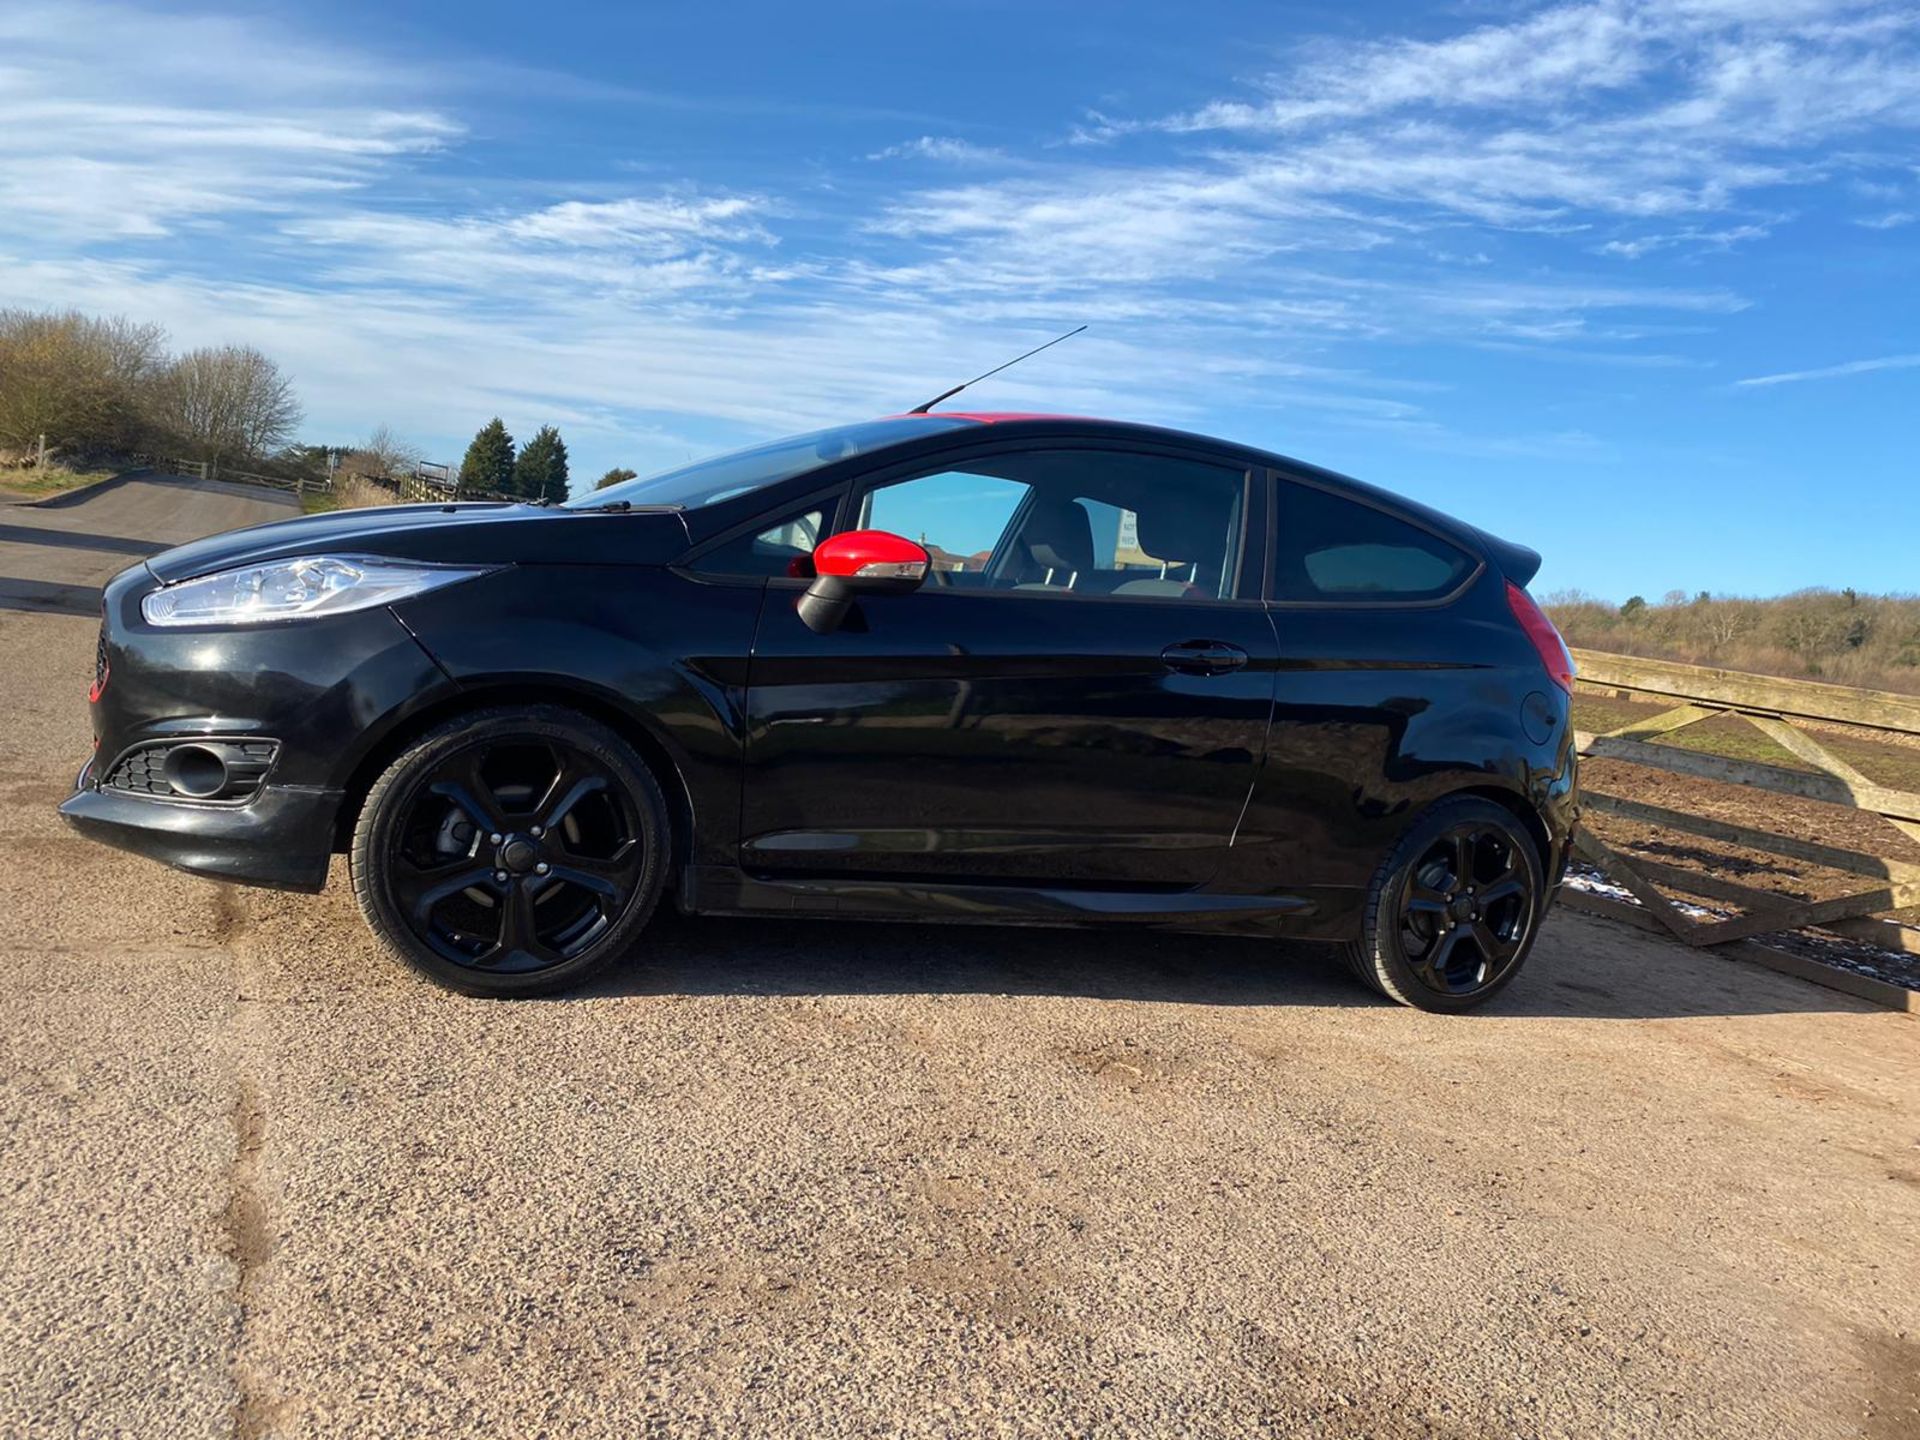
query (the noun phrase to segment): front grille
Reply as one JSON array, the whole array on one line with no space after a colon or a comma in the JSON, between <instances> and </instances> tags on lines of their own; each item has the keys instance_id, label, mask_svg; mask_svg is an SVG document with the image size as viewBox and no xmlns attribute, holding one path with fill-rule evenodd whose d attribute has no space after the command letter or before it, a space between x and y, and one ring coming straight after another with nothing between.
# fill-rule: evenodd
<instances>
[{"instance_id":1,"label":"front grille","mask_svg":"<svg viewBox=\"0 0 1920 1440\"><path fill-rule=\"evenodd\" d=\"M277 756L278 742L269 740L221 740L195 739L149 743L135 748L121 758L103 782L103 788L129 794L163 798L232 801L248 800L256 793ZM176 790L167 775L167 758L174 751L188 747L214 754L225 766L225 780L212 794L186 794Z\"/></svg>"}]
</instances>

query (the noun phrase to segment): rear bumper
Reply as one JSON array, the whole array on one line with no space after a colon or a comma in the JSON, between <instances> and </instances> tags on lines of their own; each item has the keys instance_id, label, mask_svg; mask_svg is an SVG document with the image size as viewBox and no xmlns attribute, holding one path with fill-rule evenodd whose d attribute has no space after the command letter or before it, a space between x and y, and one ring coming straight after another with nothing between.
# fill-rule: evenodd
<instances>
[{"instance_id":1,"label":"rear bumper","mask_svg":"<svg viewBox=\"0 0 1920 1440\"><path fill-rule=\"evenodd\" d=\"M80 777L79 787L59 808L63 817L86 837L195 874L245 884L310 892L321 890L327 878L334 826L342 801L342 792L271 784L245 805L214 805L152 799L93 789L89 767Z\"/></svg>"}]
</instances>

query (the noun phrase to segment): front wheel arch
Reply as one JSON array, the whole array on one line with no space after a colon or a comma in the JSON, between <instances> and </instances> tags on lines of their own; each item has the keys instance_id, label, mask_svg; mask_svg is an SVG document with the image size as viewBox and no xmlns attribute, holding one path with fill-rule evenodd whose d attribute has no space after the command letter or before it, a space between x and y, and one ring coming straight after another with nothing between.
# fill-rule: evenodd
<instances>
[{"instance_id":1,"label":"front wheel arch","mask_svg":"<svg viewBox=\"0 0 1920 1440\"><path fill-rule=\"evenodd\" d=\"M407 716L361 756L346 783L332 838L332 854L349 854L362 809L374 784L396 758L425 735L458 717L504 706L553 706L573 710L608 727L634 748L660 788L668 806L672 850L668 881L670 889L691 855L696 817L688 786L667 745L642 720L598 696L562 686L509 683L474 685Z\"/></svg>"}]
</instances>

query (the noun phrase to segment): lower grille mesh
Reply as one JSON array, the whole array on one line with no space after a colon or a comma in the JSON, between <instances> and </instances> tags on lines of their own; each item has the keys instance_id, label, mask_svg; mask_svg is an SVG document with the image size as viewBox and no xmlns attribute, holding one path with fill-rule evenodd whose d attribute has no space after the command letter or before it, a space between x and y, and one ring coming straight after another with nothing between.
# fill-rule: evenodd
<instances>
[{"instance_id":1,"label":"lower grille mesh","mask_svg":"<svg viewBox=\"0 0 1920 1440\"><path fill-rule=\"evenodd\" d=\"M156 742L138 747L121 758L103 783L103 788L127 793L166 798L209 798L221 800L244 800L258 791L261 782L277 755L278 742L267 740L226 741L197 739L169 742ZM228 780L219 793L210 797L180 797L166 778L165 769L168 752L182 745L192 745L216 751L225 759Z\"/></svg>"}]
</instances>

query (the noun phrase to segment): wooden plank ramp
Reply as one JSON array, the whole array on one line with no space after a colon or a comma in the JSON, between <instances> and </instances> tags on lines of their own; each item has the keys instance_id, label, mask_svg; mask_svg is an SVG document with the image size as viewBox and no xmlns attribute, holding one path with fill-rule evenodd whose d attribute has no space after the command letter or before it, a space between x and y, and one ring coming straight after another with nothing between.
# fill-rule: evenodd
<instances>
[{"instance_id":1,"label":"wooden plank ramp","mask_svg":"<svg viewBox=\"0 0 1920 1440\"><path fill-rule=\"evenodd\" d=\"M1920 737L1920 698L1577 649L1578 687L1666 704L1668 708L1603 733L1576 732L1578 754L1836 806L1871 815L1901 835L1920 842L1920 795L1877 783L1794 722ZM1920 1013L1920 992L1759 943L1764 937L1813 927L1898 954L1920 954L1920 932L1889 917L1920 904L1920 862L1848 848L1596 791L1586 791L1585 811L1730 844L1878 882L1818 901L1739 883L1704 868L1621 854L1585 824L1575 832L1575 850L1639 904L1568 887L1562 895L1574 908L1662 931L1687 944L1749 959L1912 1014ZM1703 753L1670 743L1682 730L1719 716L1735 716L1810 768L1805 770ZM1702 918L1675 904L1667 890L1739 906L1738 915Z\"/></svg>"}]
</instances>

